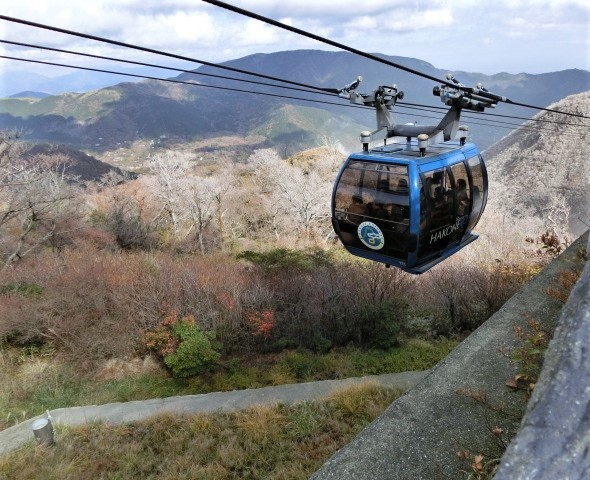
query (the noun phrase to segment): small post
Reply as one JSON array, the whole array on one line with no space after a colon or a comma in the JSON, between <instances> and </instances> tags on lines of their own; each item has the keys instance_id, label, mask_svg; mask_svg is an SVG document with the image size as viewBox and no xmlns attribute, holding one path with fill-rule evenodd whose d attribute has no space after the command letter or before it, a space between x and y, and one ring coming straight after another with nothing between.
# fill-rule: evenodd
<instances>
[{"instance_id":1,"label":"small post","mask_svg":"<svg viewBox=\"0 0 590 480\"><path fill-rule=\"evenodd\" d=\"M429 136L427 134L421 133L423 134L418 135L417 140L418 138L418 143L420 154L421 157L425 157L426 149L428 145Z\"/></svg>"},{"instance_id":2,"label":"small post","mask_svg":"<svg viewBox=\"0 0 590 480\"><path fill-rule=\"evenodd\" d=\"M466 140L468 133L469 127L465 125L462 125L458 127L459 133L460 144L461 146L465 145Z\"/></svg>"},{"instance_id":3,"label":"small post","mask_svg":"<svg viewBox=\"0 0 590 480\"><path fill-rule=\"evenodd\" d=\"M371 132L369 131L362 131L360 135L361 140L363 147L363 151L366 152L368 151L369 144L371 137Z\"/></svg>"},{"instance_id":4,"label":"small post","mask_svg":"<svg viewBox=\"0 0 590 480\"><path fill-rule=\"evenodd\" d=\"M36 420L32 423L32 427L33 433L39 444L44 445L50 446L55 444L54 433L52 422L52 418L48 410L45 418L41 418Z\"/></svg>"}]
</instances>

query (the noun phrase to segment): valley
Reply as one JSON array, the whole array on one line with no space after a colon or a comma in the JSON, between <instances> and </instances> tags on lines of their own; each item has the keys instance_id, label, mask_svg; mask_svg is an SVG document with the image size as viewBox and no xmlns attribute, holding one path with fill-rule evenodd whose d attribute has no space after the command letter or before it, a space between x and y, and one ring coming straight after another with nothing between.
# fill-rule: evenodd
<instances>
[{"instance_id":1,"label":"valley","mask_svg":"<svg viewBox=\"0 0 590 480\"><path fill-rule=\"evenodd\" d=\"M481 325L589 226L587 119L561 120L551 112L540 113L521 128L479 125L493 117L465 114L471 140L483 147L490 178L489 203L476 230L480 239L420 276L348 255L338 240L331 225L331 192L337 172L350 151L360 150L359 131L374 127L374 112L342 113L345 108L209 91L209 96L189 85L171 86L152 81L117 85L83 93L0 100L0 365L0 421L4 428L53 408L221 391L432 368ZM365 386L361 394L344 393L321 404L303 404L292 411L281 407L237 414L235 424L222 415L194 420L212 425L211 435L223 437L215 449L225 455L224 432L254 430L243 442L247 450L278 423L295 432L293 443L312 442L328 418L331 444L344 444L400 394ZM588 72L570 71L536 76L499 74L485 79L492 90L564 110L584 115L589 111ZM326 85L345 84L367 65L342 54L302 51L245 57L234 64L303 79L298 67L324 73L311 80ZM169 428L171 420L156 418L151 425L101 431L116 449L120 439ZM561 302L580 272L565 272L550 293ZM407 80L407 102L433 86ZM67 436L71 446L100 430L87 427ZM22 468L25 448L9 458L11 471ZM383 79L383 70L368 71L367 86ZM398 59L440 75L441 71L412 59ZM537 81L542 98L523 88ZM415 124L420 110L399 115ZM458 73L462 80L475 82L476 74ZM85 453L99 471L103 461ZM311 472L323 462L321 458L305 467ZM367 389L375 406L366 411ZM262 418L266 418L269 430L257 430ZM248 451L245 462L264 456ZM517 111L502 107L502 114ZM534 361L530 371L541 369Z\"/></svg>"}]
</instances>

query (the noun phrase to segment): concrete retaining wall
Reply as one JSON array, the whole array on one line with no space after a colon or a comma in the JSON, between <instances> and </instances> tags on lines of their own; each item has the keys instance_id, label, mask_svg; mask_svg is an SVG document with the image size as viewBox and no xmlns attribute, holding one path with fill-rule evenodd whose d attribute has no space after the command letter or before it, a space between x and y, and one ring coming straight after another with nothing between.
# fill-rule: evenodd
<instances>
[{"instance_id":1,"label":"concrete retaining wall","mask_svg":"<svg viewBox=\"0 0 590 480\"><path fill-rule=\"evenodd\" d=\"M504 450L504 446L518 430L527 405L527 396L524 391L507 388L506 381L516 375L518 367L510 358L510 351L519 346L512 329L516 325L526 326L526 319L532 317L548 328L556 328L562 307L558 301L546 294L547 288L554 286L561 270L582 267L584 262L578 253L588 244L587 232L514 296L493 316L463 342L417 385L396 401L374 422L364 430L348 445L337 453L312 476L313 480L356 479L425 479L429 480L466 478L473 471L471 466L473 455L484 455L482 462L499 458ZM576 447L583 450L576 458L587 455L586 424L578 430ZM506 461L507 467L530 453L525 445ZM545 376L559 378L560 362L550 361ZM586 380L580 387L586 396L590 384ZM587 343L577 345L587 356ZM504 478L528 478L509 473ZM562 479L567 477L554 476L542 478ZM573 395L582 394L579 388ZM570 441L564 436L564 443Z\"/></svg>"},{"instance_id":2,"label":"concrete retaining wall","mask_svg":"<svg viewBox=\"0 0 590 480\"><path fill-rule=\"evenodd\" d=\"M572 291L568 300L562 311L559 324L545 357L544 368L529 403L518 435L511 443L503 457L495 479L500 480L526 479L531 480L565 480L590 479L590 263L587 264L582 275ZM590 241L586 252L590 252Z\"/></svg>"}]
</instances>

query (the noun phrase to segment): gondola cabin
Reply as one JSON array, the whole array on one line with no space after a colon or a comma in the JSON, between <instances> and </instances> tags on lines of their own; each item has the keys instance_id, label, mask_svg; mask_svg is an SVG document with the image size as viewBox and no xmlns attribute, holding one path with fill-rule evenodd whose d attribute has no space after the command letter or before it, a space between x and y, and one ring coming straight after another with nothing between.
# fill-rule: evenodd
<instances>
[{"instance_id":1,"label":"gondola cabin","mask_svg":"<svg viewBox=\"0 0 590 480\"><path fill-rule=\"evenodd\" d=\"M399 268L412 273L422 273L456 252L477 238L473 231L485 207L487 196L487 175L483 158L475 145L457 140L432 144L421 150L418 140L403 144L390 144L353 154L346 160L337 177L332 194L332 222L335 231L345 247L352 254Z\"/></svg>"}]
</instances>

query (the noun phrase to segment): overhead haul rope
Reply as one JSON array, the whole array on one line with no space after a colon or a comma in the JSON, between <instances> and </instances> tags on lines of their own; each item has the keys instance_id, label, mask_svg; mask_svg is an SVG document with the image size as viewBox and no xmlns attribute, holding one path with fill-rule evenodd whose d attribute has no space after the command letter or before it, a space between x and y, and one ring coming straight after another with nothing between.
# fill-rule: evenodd
<instances>
[{"instance_id":1,"label":"overhead haul rope","mask_svg":"<svg viewBox=\"0 0 590 480\"><path fill-rule=\"evenodd\" d=\"M135 65L144 66L191 74L223 79L272 87L316 94L333 96L336 94L325 92L317 91L282 85L273 84L259 81L213 74L155 64L88 53L62 49L40 45L14 41L4 39L0 39L1 43L69 54ZM548 123L578 127L584 126L569 123L538 119L496 114L485 112L474 112L478 115L491 116ZM426 111L432 113L437 113L436 110L445 112L447 108L406 102L398 102L398 107L401 108ZM513 124L506 122L495 122L518 127L522 124ZM80 67L70 65L56 64L56 66L64 66L70 68L78 68ZM105 71L101 73L123 74L121 72ZM414 114L417 116L428 118L436 118L434 117ZM157 80L165 80L157 77L150 77L150 79ZM347 104L341 106L352 106L357 108L359 106ZM478 118L469 115L465 115L466 118ZM282 82L288 82L288 80L278 78ZM486 121L493 122L492 120L482 119ZM23 62L27 59L19 59Z\"/></svg>"},{"instance_id":2,"label":"overhead haul rope","mask_svg":"<svg viewBox=\"0 0 590 480\"><path fill-rule=\"evenodd\" d=\"M514 101L502 96L495 95L488 92L483 92L473 88L450 82L388 60L373 54L367 53L357 49L329 39L277 21L272 19L218 0L201 0L205 2L263 22L315 40L335 47L407 72L442 84L469 93L474 93L495 100L514 105L537 110L541 110L566 115L589 119L590 117L582 115L536 106Z\"/></svg>"},{"instance_id":3,"label":"overhead haul rope","mask_svg":"<svg viewBox=\"0 0 590 480\"><path fill-rule=\"evenodd\" d=\"M320 94L334 96L338 94L294 87L269 83L246 79L213 74L178 68L142 62L99 55L56 48L52 47L0 39L0 43L4 43L14 45L51 51L62 53L99 59L141 66L151 67L184 73L229 80L279 88L310 93ZM288 80L276 78L278 80L287 84ZM218 68L223 68L223 66L216 64L210 64Z\"/></svg>"},{"instance_id":4,"label":"overhead haul rope","mask_svg":"<svg viewBox=\"0 0 590 480\"><path fill-rule=\"evenodd\" d=\"M365 109L369 109L372 107L331 102L315 99L311 99L256 91L211 85L173 79L169 79L145 75L88 67L36 60L0 55L0 58L31 63L55 66L95 72L112 74L136 78L187 85L197 87L202 87L242 93L256 94L266 96L308 102L319 103L344 107ZM549 131L546 129L531 127L493 120L481 119L489 123L470 122L471 124L483 126L488 126L513 130L515 127L527 130L544 131ZM432 111L425 108L407 107L401 104L401 108L413 110ZM412 113L412 116L431 119L436 117ZM564 135L578 135L573 132L563 132ZM500 125L502 124L511 125L512 127ZM157 67L166 69L167 67Z\"/></svg>"},{"instance_id":5,"label":"overhead haul rope","mask_svg":"<svg viewBox=\"0 0 590 480\"><path fill-rule=\"evenodd\" d=\"M8 16L4 15L0 15L0 19L7 21L35 27L101 42L164 56L223 69L239 73L255 76L269 80L278 81L327 93L337 94L339 90L314 86L299 82L282 79L268 75L262 74L224 65L217 64L203 60L184 56L154 49L97 36L74 31Z\"/></svg>"},{"instance_id":6,"label":"overhead haul rope","mask_svg":"<svg viewBox=\"0 0 590 480\"><path fill-rule=\"evenodd\" d=\"M0 15L1 20L17 23L97 41L165 56L249 75L290 84L331 94L338 93L339 89L319 87L250 71L171 53L92 35L21 19L4 15ZM359 50L291 26L286 25L271 19L217 0L202 0L205 2L261 21L293 32L379 62L451 87L471 93L478 89L452 83L371 54ZM590 119L588 116L535 106L513 101L507 98L477 90L477 94L486 96L507 103L528 108L583 118Z\"/></svg>"},{"instance_id":7,"label":"overhead haul rope","mask_svg":"<svg viewBox=\"0 0 590 480\"><path fill-rule=\"evenodd\" d=\"M192 82L172 79L166 79L145 75L128 73L90 67L79 66L36 60L22 58L3 55L0 55L0 58L12 60L39 64L56 66L96 72L113 74L144 79L182 84L198 87L212 88L217 89L236 92L256 94L260 95L301 101L312 102L345 107L351 107L365 109L372 108L359 105L352 105L340 103L324 101L316 99L310 99L285 95L226 87Z\"/></svg>"}]
</instances>

